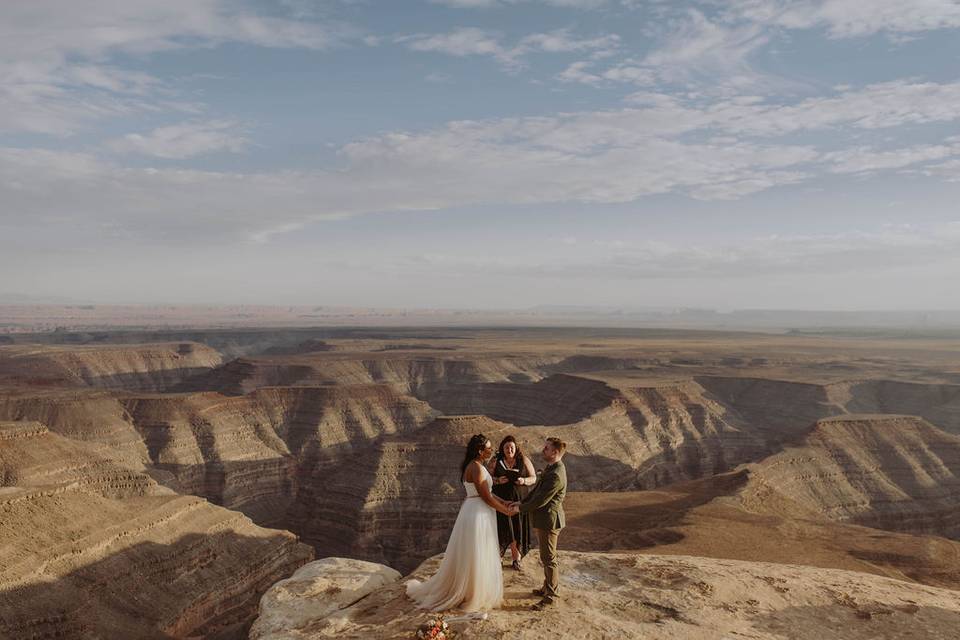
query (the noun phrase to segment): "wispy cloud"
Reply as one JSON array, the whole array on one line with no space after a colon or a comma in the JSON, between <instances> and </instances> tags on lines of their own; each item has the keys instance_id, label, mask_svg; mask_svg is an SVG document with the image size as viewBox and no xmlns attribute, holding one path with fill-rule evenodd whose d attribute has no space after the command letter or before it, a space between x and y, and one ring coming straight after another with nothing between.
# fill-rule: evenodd
<instances>
[{"instance_id":1,"label":"wispy cloud","mask_svg":"<svg viewBox=\"0 0 960 640\"><path fill-rule=\"evenodd\" d=\"M5 203L0 222L37 224L77 216L152 237L191 237L198 241L234 238L262 240L316 220L378 212L420 210L487 204L622 203L657 194L676 193L702 199L729 199L835 172L881 171L915 166L929 172L931 163L951 161L957 143L878 150L834 136L829 147L802 139L802 134L840 127L889 128L912 122L960 120L960 98L960 86L900 82L845 90L838 95L786 105L736 99L705 102L650 95L642 107L536 117L453 122L443 127L417 132L394 132L351 142L340 149L342 166L335 170L243 174L173 169L130 169L91 155L27 149L0 149L0 195ZM220 123L200 123L195 126L164 128L143 136L115 141L120 149L170 157L231 148L242 143L230 127Z\"/></svg>"},{"instance_id":2,"label":"wispy cloud","mask_svg":"<svg viewBox=\"0 0 960 640\"><path fill-rule=\"evenodd\" d=\"M555 30L550 32L528 34L512 44L506 44L501 34L477 28L457 28L447 33L406 35L395 38L396 42L404 44L411 50L423 52L436 52L460 57L469 56L491 56L507 68L516 68L522 65L524 57L536 53L558 53L589 52L607 54L619 46L619 36L612 34L589 37L578 37L566 29Z\"/></svg>"},{"instance_id":3,"label":"wispy cloud","mask_svg":"<svg viewBox=\"0 0 960 640\"><path fill-rule=\"evenodd\" d=\"M580 61L572 64L557 77L562 81L583 83L597 86L620 83L650 86L657 84L703 84L735 90L763 83L769 84L774 81L753 69L749 58L771 41L770 33L763 25L750 22L731 24L709 18L701 11L691 8L667 22L667 27L657 34L657 42L651 51L641 56L634 55L606 65L593 61Z\"/></svg>"},{"instance_id":4,"label":"wispy cloud","mask_svg":"<svg viewBox=\"0 0 960 640\"><path fill-rule=\"evenodd\" d=\"M718 3L732 15L758 23L793 29L826 28L830 35L837 38L865 36L883 32L890 34L919 32L939 29L960 27L960 4L953 0L870 0L869 4L858 0L734 0Z\"/></svg>"},{"instance_id":5,"label":"wispy cloud","mask_svg":"<svg viewBox=\"0 0 960 640\"><path fill-rule=\"evenodd\" d=\"M132 133L106 142L105 146L114 152L139 154L168 159L181 159L205 154L225 151L234 153L242 151L248 145L248 140L241 127L237 122L221 120L199 122L186 122L157 128L146 134Z\"/></svg>"},{"instance_id":6,"label":"wispy cloud","mask_svg":"<svg viewBox=\"0 0 960 640\"><path fill-rule=\"evenodd\" d=\"M435 4L444 5L456 8L470 9L499 7L520 4L526 2L537 2L549 6L579 9L593 9L605 6L609 4L608 0L429 0Z\"/></svg>"},{"instance_id":7,"label":"wispy cloud","mask_svg":"<svg viewBox=\"0 0 960 640\"><path fill-rule=\"evenodd\" d=\"M67 0L33 0L29 2L0 2L0 111L0 131L66 135L100 119L153 111L196 111L196 105L178 101L160 79L143 73L123 69L109 63L111 57L120 54L143 54L236 42L268 47L327 49L357 36L357 31L347 25L297 20L255 13L227 0L144 0L136 2L101 0L80 3Z\"/></svg>"}]
</instances>

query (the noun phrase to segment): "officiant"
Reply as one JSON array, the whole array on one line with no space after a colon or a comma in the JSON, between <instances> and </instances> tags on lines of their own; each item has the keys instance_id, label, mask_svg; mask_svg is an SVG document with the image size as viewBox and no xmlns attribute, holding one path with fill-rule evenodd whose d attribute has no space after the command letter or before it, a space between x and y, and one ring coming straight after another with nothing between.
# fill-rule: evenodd
<instances>
[{"instance_id":1,"label":"officiant","mask_svg":"<svg viewBox=\"0 0 960 640\"><path fill-rule=\"evenodd\" d=\"M523 455L514 436L508 435L500 442L497 455L492 458L490 471L494 481L493 494L509 502L521 502L537 479L535 468L531 460ZM505 549L510 546L513 570L521 571L520 560L527 554L530 544L530 529L529 514L519 514L509 517L497 512L497 524L501 558Z\"/></svg>"}]
</instances>

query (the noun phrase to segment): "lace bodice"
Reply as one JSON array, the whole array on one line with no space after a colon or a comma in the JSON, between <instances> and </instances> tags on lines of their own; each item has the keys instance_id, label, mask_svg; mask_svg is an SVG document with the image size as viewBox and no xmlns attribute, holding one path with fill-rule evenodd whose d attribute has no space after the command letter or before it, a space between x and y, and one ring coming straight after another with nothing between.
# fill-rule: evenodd
<instances>
[{"instance_id":1,"label":"lace bodice","mask_svg":"<svg viewBox=\"0 0 960 640\"><path fill-rule=\"evenodd\" d=\"M474 483L464 480L463 482L468 498L476 497L479 495ZM484 480L488 486L488 488L492 488L492 478L485 466L481 466Z\"/></svg>"}]
</instances>

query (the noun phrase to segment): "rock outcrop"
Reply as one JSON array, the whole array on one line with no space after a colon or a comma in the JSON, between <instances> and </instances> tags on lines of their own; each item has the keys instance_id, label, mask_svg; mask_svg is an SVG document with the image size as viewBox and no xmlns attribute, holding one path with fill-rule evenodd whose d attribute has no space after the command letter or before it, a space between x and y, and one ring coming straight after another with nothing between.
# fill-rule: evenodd
<instances>
[{"instance_id":1,"label":"rock outcrop","mask_svg":"<svg viewBox=\"0 0 960 640\"><path fill-rule=\"evenodd\" d=\"M473 434L484 433L496 446L505 435L512 434L541 469L539 450L546 436L558 436L568 442L567 464L573 489L583 491L655 486L722 472L742 462L761 457L765 450L761 441L742 428L724 421L723 408L704 397L695 383L619 388L607 407L579 422L567 425L515 427L484 416L443 416L420 429L382 438L334 461L318 460L315 464L302 466L296 502L290 506L288 526L323 555L346 556L387 563L404 571L443 548L465 492L457 476L465 444Z\"/></svg>"},{"instance_id":2,"label":"rock outcrop","mask_svg":"<svg viewBox=\"0 0 960 640\"><path fill-rule=\"evenodd\" d=\"M489 612L486 619L459 617L455 611L448 614L453 629L462 639L482 638L520 640L559 637L590 639L631 638L682 640L746 637L761 640L781 640L785 638L843 638L849 640L874 640L878 638L953 640L960 625L960 593L847 571L695 557L562 552L561 586L563 597L556 606L543 612L531 612L526 605L536 602L529 590L539 585L540 570L506 574L504 607ZM275 630L270 640L316 640L347 637L410 638L429 616L406 597L402 579L372 592L350 606L307 620L292 618L290 628ZM410 577L423 578L435 572L440 558L432 558L419 567ZM311 592L298 599L302 611L316 607L317 596ZM358 579L348 573L342 579L347 588ZM265 602L260 615L271 616L273 606ZM296 600L283 603L283 610L297 609Z\"/></svg>"},{"instance_id":3,"label":"rock outcrop","mask_svg":"<svg viewBox=\"0 0 960 640\"><path fill-rule=\"evenodd\" d=\"M884 380L873 380L852 383L848 385L849 400L846 405L848 411L856 413L889 413L921 416L941 429L960 436L960 385L942 384L926 384Z\"/></svg>"},{"instance_id":4,"label":"rock outcrop","mask_svg":"<svg viewBox=\"0 0 960 640\"><path fill-rule=\"evenodd\" d=\"M12 388L0 390L0 420L13 421L35 421L43 423L51 431L72 440L98 445L102 455L132 469L143 470L151 463L147 448L141 435L133 424L131 417L119 399L119 394L113 391L90 389L35 389Z\"/></svg>"},{"instance_id":5,"label":"rock outcrop","mask_svg":"<svg viewBox=\"0 0 960 640\"><path fill-rule=\"evenodd\" d=\"M312 558L312 550L287 532L260 528L240 513L217 507L198 497L178 495L153 481L147 474L129 470L98 454L96 446L62 437L36 422L0 423L0 638L132 638L186 637L224 632L235 636L253 617L259 596L272 584Z\"/></svg>"},{"instance_id":6,"label":"rock outcrop","mask_svg":"<svg viewBox=\"0 0 960 640\"><path fill-rule=\"evenodd\" d=\"M426 398L451 385L491 382L534 381L540 378L539 368L556 361L556 357L528 355L470 354L460 356L422 355L388 351L379 353L365 352L340 352L278 357L253 357L239 358L189 382L185 387L194 390L215 390L227 394L239 395L264 386L300 386L389 384L401 392Z\"/></svg>"},{"instance_id":7,"label":"rock outcrop","mask_svg":"<svg viewBox=\"0 0 960 640\"><path fill-rule=\"evenodd\" d=\"M749 509L759 512L790 513L797 516L818 517L879 528L960 538L960 437L946 433L916 417L884 415L847 415L820 420L801 441L755 466L750 481L741 494L742 503Z\"/></svg>"},{"instance_id":8,"label":"rock outcrop","mask_svg":"<svg viewBox=\"0 0 960 640\"><path fill-rule=\"evenodd\" d=\"M352 605L379 589L396 582L402 574L384 565L351 559L330 557L303 565L293 576L274 585L261 599L258 617L249 634L250 640L291 640L309 633L309 628L312 624Z\"/></svg>"},{"instance_id":9,"label":"rock outcrop","mask_svg":"<svg viewBox=\"0 0 960 640\"><path fill-rule=\"evenodd\" d=\"M184 342L171 344L88 346L59 346L17 345L0 347L0 382L9 385L36 386L83 386L144 391L159 391L172 388L191 377L211 370L221 364L221 355L206 345Z\"/></svg>"},{"instance_id":10,"label":"rock outcrop","mask_svg":"<svg viewBox=\"0 0 960 640\"><path fill-rule=\"evenodd\" d=\"M425 558L443 549L465 492L458 476L464 445L474 433L484 433L496 444L509 427L482 416L440 417L422 429L410 433L379 439L368 447L330 463L321 463L303 470L296 502L291 508L290 529L318 550L318 555L351 557L388 564L407 571Z\"/></svg>"},{"instance_id":11,"label":"rock outcrop","mask_svg":"<svg viewBox=\"0 0 960 640\"><path fill-rule=\"evenodd\" d=\"M960 434L960 385L937 383L920 383L879 379L839 381L824 383L749 377L711 376L697 376L696 380L717 400L737 413L755 429L763 433L772 443L780 443L804 432L810 424L822 418L845 414L890 414L919 416L948 432Z\"/></svg>"},{"instance_id":12,"label":"rock outcrop","mask_svg":"<svg viewBox=\"0 0 960 640\"><path fill-rule=\"evenodd\" d=\"M206 497L215 503L242 511L260 524L287 527L287 510L297 493L301 468L317 458L338 459L353 448L366 446L377 436L407 431L424 425L435 413L424 402L400 395L383 384L352 387L298 387L260 388L245 396L226 396L211 392L128 397L120 400L148 448L153 471L170 475L169 485L180 492Z\"/></svg>"}]
</instances>

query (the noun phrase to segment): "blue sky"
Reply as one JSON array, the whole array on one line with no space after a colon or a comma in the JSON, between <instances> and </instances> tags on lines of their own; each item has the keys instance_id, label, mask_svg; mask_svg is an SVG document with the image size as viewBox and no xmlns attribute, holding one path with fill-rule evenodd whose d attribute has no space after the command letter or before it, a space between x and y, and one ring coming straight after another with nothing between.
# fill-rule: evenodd
<instances>
[{"instance_id":1,"label":"blue sky","mask_svg":"<svg viewBox=\"0 0 960 640\"><path fill-rule=\"evenodd\" d=\"M256 303L423 307L515 308L543 304L870 309L957 308L960 273L960 3L953 0L697 0L290 0L234 2L223 0L37 0L0 6L0 292L104 302Z\"/></svg>"}]
</instances>

